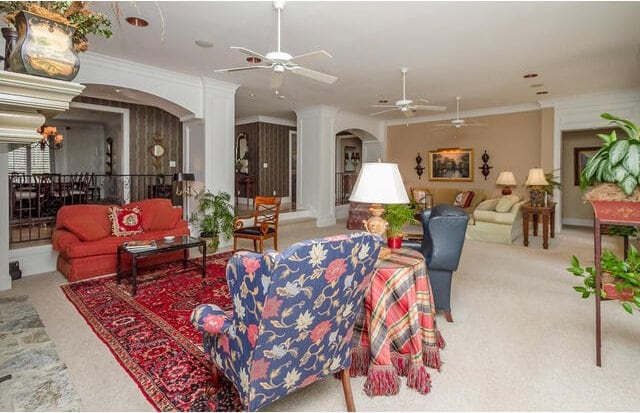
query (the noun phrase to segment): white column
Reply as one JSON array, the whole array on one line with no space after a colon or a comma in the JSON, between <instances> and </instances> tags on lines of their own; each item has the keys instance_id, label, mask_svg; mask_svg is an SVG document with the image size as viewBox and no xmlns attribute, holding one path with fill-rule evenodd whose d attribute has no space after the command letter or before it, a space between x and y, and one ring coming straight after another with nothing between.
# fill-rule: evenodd
<instances>
[{"instance_id":1,"label":"white column","mask_svg":"<svg viewBox=\"0 0 640 413\"><path fill-rule=\"evenodd\" d=\"M9 250L9 204L8 199L10 201L8 183L8 144L0 143L0 194L3 194L0 197L5 202L0 202L0 291L11 289L12 281L9 272L9 260L8 256Z\"/></svg>"},{"instance_id":2,"label":"white column","mask_svg":"<svg viewBox=\"0 0 640 413\"><path fill-rule=\"evenodd\" d=\"M338 109L330 106L321 105L297 111L297 123L299 163L298 168L298 200L299 208L310 210L312 215L316 217L316 225L319 227L332 225L336 223L335 211L335 135L334 126L336 114Z\"/></svg>"},{"instance_id":3,"label":"white column","mask_svg":"<svg viewBox=\"0 0 640 413\"><path fill-rule=\"evenodd\" d=\"M234 188L234 143L235 121L235 92L238 85L218 81L211 79L203 79L204 117L204 139L201 143L200 150L204 156L202 160L204 168L204 179L205 187L213 192L222 191L227 192L233 196ZM191 142L190 152L197 150L196 146Z\"/></svg>"}]
</instances>

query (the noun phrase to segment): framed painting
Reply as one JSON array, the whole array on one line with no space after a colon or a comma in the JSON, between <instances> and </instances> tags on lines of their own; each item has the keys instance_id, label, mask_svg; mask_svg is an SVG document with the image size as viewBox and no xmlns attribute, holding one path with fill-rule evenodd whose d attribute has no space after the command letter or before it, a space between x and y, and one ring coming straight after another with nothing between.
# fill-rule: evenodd
<instances>
[{"instance_id":1,"label":"framed painting","mask_svg":"<svg viewBox=\"0 0 640 413\"><path fill-rule=\"evenodd\" d=\"M447 148L443 148L432 151L429 151L429 179L432 181L473 181L473 149Z\"/></svg>"},{"instance_id":2,"label":"framed painting","mask_svg":"<svg viewBox=\"0 0 640 413\"><path fill-rule=\"evenodd\" d=\"M574 147L574 185L577 186L580 184L580 177L583 170L586 164L589 160L601 147Z\"/></svg>"}]
</instances>

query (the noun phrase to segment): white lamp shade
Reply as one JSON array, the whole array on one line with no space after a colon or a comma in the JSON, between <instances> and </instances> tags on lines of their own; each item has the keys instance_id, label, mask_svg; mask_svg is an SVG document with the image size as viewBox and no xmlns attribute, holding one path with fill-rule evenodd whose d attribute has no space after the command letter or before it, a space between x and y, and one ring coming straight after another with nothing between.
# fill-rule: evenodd
<instances>
[{"instance_id":1,"label":"white lamp shade","mask_svg":"<svg viewBox=\"0 0 640 413\"><path fill-rule=\"evenodd\" d=\"M544 170L541 168L532 168L529 172L528 178L525 184L527 186L544 186L549 185L545 177Z\"/></svg>"},{"instance_id":2,"label":"white lamp shade","mask_svg":"<svg viewBox=\"0 0 640 413\"><path fill-rule=\"evenodd\" d=\"M496 185L515 186L516 184L516 180L514 174L510 171L503 171L501 172L500 172L496 181Z\"/></svg>"},{"instance_id":3,"label":"white lamp shade","mask_svg":"<svg viewBox=\"0 0 640 413\"><path fill-rule=\"evenodd\" d=\"M397 165L398 164L388 163L374 162L372 163L364 163L362 167L349 200L355 202L387 204L403 204L410 203Z\"/></svg>"}]
</instances>

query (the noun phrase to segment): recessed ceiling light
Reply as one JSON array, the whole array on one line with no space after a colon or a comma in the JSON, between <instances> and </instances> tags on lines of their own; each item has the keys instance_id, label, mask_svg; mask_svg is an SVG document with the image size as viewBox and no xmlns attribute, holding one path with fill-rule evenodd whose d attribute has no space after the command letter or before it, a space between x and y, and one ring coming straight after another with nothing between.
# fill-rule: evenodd
<instances>
[{"instance_id":1,"label":"recessed ceiling light","mask_svg":"<svg viewBox=\"0 0 640 413\"><path fill-rule=\"evenodd\" d=\"M550 92L546 91L539 91L535 93L538 95L548 94Z\"/></svg>"},{"instance_id":2,"label":"recessed ceiling light","mask_svg":"<svg viewBox=\"0 0 640 413\"><path fill-rule=\"evenodd\" d=\"M124 19L126 20L125 21L130 24L137 27L147 27L149 24L147 20L141 18L135 17L128 17Z\"/></svg>"},{"instance_id":3,"label":"recessed ceiling light","mask_svg":"<svg viewBox=\"0 0 640 413\"><path fill-rule=\"evenodd\" d=\"M117 93L121 93L123 91L121 89L117 88L113 90Z\"/></svg>"},{"instance_id":4,"label":"recessed ceiling light","mask_svg":"<svg viewBox=\"0 0 640 413\"><path fill-rule=\"evenodd\" d=\"M256 97L255 93L251 93L250 96L250 98L255 98Z\"/></svg>"},{"instance_id":5,"label":"recessed ceiling light","mask_svg":"<svg viewBox=\"0 0 640 413\"><path fill-rule=\"evenodd\" d=\"M388 103L388 100L384 99L380 99L379 101L378 99L378 103L384 104L382 103Z\"/></svg>"},{"instance_id":6,"label":"recessed ceiling light","mask_svg":"<svg viewBox=\"0 0 640 413\"><path fill-rule=\"evenodd\" d=\"M533 84L529 86L533 88L541 87L544 85L541 83L536 83L538 84Z\"/></svg>"},{"instance_id":7,"label":"recessed ceiling light","mask_svg":"<svg viewBox=\"0 0 640 413\"><path fill-rule=\"evenodd\" d=\"M534 73L529 73L524 75L523 74L523 78L534 78L538 76L538 74Z\"/></svg>"},{"instance_id":8,"label":"recessed ceiling light","mask_svg":"<svg viewBox=\"0 0 640 413\"><path fill-rule=\"evenodd\" d=\"M258 63L262 62L262 59L258 57L253 56L249 56L251 57L246 58L246 61L250 63Z\"/></svg>"},{"instance_id":9,"label":"recessed ceiling light","mask_svg":"<svg viewBox=\"0 0 640 413\"><path fill-rule=\"evenodd\" d=\"M214 43L209 41L203 40L197 40L196 39L195 44L200 47L207 48L213 47Z\"/></svg>"}]
</instances>

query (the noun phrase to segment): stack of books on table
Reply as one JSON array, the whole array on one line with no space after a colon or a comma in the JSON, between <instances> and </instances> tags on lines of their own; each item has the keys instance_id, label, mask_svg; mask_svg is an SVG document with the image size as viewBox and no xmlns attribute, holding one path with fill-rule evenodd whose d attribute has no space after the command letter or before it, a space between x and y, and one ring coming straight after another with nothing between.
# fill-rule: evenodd
<instances>
[{"instance_id":1,"label":"stack of books on table","mask_svg":"<svg viewBox=\"0 0 640 413\"><path fill-rule=\"evenodd\" d=\"M155 240L137 240L135 241L129 241L124 243L123 245L127 251L134 252L138 252L150 250L157 249L157 245Z\"/></svg>"}]
</instances>

